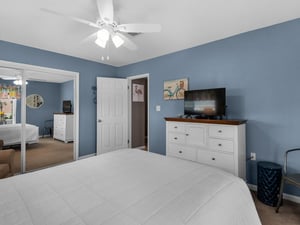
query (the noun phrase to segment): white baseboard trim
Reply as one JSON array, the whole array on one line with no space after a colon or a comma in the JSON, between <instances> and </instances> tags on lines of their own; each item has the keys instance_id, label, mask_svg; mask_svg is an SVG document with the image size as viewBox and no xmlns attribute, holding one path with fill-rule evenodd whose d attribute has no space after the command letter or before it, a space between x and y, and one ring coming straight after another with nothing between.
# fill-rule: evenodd
<instances>
[{"instance_id":1,"label":"white baseboard trim","mask_svg":"<svg viewBox=\"0 0 300 225\"><path fill-rule=\"evenodd\" d=\"M92 157L96 155L96 153L91 154L82 156L81 156L78 158L79 160L87 158Z\"/></svg>"},{"instance_id":2,"label":"white baseboard trim","mask_svg":"<svg viewBox=\"0 0 300 225\"><path fill-rule=\"evenodd\" d=\"M283 194L283 199L284 199L300 204L300 197L298 196L288 194L284 193ZM249 189L255 191L257 191L257 185L249 184L248 185Z\"/></svg>"}]
</instances>

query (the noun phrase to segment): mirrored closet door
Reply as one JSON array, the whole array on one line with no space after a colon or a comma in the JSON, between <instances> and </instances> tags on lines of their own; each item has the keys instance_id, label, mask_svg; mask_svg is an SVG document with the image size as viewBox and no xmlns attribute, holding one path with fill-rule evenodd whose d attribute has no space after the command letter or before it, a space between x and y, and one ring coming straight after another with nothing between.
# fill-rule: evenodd
<instances>
[{"instance_id":1,"label":"mirrored closet door","mask_svg":"<svg viewBox=\"0 0 300 225\"><path fill-rule=\"evenodd\" d=\"M0 131L4 132L0 136L3 140L4 144L3 149L13 148L15 151L14 161L15 173L23 173L49 167L55 165L72 161L78 159L78 111L77 107L78 103L78 74L51 69L31 66L27 66L23 64L14 64L18 67L25 67L21 69L2 65L7 63L0 60ZM67 112L72 115L72 137L65 141L54 138L55 127L54 124L54 115L58 113L63 114L63 101L71 102L72 110Z\"/></svg>"}]
</instances>

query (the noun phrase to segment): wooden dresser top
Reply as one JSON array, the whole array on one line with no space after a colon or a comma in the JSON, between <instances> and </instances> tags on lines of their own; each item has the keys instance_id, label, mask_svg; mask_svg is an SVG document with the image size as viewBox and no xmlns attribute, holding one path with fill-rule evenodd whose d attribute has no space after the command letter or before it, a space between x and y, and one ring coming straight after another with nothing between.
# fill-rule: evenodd
<instances>
[{"instance_id":1,"label":"wooden dresser top","mask_svg":"<svg viewBox=\"0 0 300 225\"><path fill-rule=\"evenodd\" d=\"M170 117L166 117L165 119L166 121L181 122L185 122L202 123L218 124L233 125L238 125L243 124L247 122L247 120L229 120L225 119L220 120L214 119L206 119L182 118Z\"/></svg>"}]
</instances>

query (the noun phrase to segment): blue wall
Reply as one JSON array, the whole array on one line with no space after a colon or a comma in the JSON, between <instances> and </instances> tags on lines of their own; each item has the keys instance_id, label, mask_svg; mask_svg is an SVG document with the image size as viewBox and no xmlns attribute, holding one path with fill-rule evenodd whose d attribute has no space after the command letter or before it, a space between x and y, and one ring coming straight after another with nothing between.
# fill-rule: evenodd
<instances>
[{"instance_id":1,"label":"blue wall","mask_svg":"<svg viewBox=\"0 0 300 225\"><path fill-rule=\"evenodd\" d=\"M28 64L65 70L78 72L80 73L79 80L79 105L80 103L79 112L79 155L81 156L95 153L96 149L96 106L93 101L94 98L94 94L91 87L96 85L96 77L101 76L115 76L116 72L116 68L112 66L102 64L64 55L46 51L24 46L2 41L0 41L0 60L12 61L13 62Z\"/></svg>"},{"instance_id":2,"label":"blue wall","mask_svg":"<svg viewBox=\"0 0 300 225\"><path fill-rule=\"evenodd\" d=\"M94 96L91 87L96 85L96 76L113 76L124 77L146 73L150 73L150 99L149 104L150 130L149 139L150 151L165 154L165 124L164 117L176 116L183 113L183 101L163 101L163 81L186 77L189 79L189 89L226 87L227 91L228 119L247 119L247 153L256 152L258 161L264 160L282 163L284 150L300 145L299 141L300 131L300 88L298 88L300 81L300 19L246 33L222 40L142 62L118 68L67 56L0 41L0 59L17 62L80 72L80 143L79 150L81 155L94 153L96 149L96 107L93 101ZM247 177L249 183L256 184L256 162L250 160L247 164ZM293 169L299 168L299 158L293 158ZM300 195L299 191L295 189L288 189L289 193ZM161 111L156 113L154 105L161 105Z\"/></svg>"},{"instance_id":3,"label":"blue wall","mask_svg":"<svg viewBox=\"0 0 300 225\"><path fill-rule=\"evenodd\" d=\"M189 81L189 89L194 89L226 87L227 91L228 119L247 119L247 155L256 151L257 161L266 160L282 164L284 151L300 145L300 52L300 19L293 21L246 33L222 40L138 63L118 68L118 76L124 77L146 73L150 73L150 128L150 151L165 154L165 127L164 117L172 117L183 113L183 101L177 100L163 101L163 81L187 77ZM249 183L256 184L256 161L248 161L247 166L247 177ZM294 158L293 168L299 168L299 158ZM161 105L161 111L156 113L154 105ZM300 193L294 189L292 193Z\"/></svg>"},{"instance_id":4,"label":"blue wall","mask_svg":"<svg viewBox=\"0 0 300 225\"><path fill-rule=\"evenodd\" d=\"M61 84L60 95L60 108L59 112L62 112L63 106L63 104L62 104L64 100L71 100L72 108L72 112L74 112L74 91L73 91L74 86L74 82L73 80Z\"/></svg>"},{"instance_id":5,"label":"blue wall","mask_svg":"<svg viewBox=\"0 0 300 225\"><path fill-rule=\"evenodd\" d=\"M53 119L53 112L60 112L60 84L54 83L37 82L33 81L28 81L26 93L27 97L32 94L38 94L42 96L44 100L44 104L40 108L36 109L31 109L33 108L26 107L26 121L27 123L35 125L39 127L39 134L42 135L43 133L44 121L47 120ZM18 114L17 115L17 122L20 122L21 106L22 105L18 104L17 109ZM20 100L17 102L20 103Z\"/></svg>"}]
</instances>

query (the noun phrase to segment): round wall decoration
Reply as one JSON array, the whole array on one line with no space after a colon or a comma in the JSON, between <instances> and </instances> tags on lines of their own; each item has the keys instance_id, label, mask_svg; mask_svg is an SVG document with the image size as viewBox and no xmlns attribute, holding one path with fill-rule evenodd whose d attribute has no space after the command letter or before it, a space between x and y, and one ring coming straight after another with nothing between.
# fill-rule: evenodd
<instances>
[{"instance_id":1,"label":"round wall decoration","mask_svg":"<svg viewBox=\"0 0 300 225\"><path fill-rule=\"evenodd\" d=\"M42 96L37 94L32 94L26 97L26 105L31 108L35 109L39 108L44 104L44 100Z\"/></svg>"}]
</instances>

